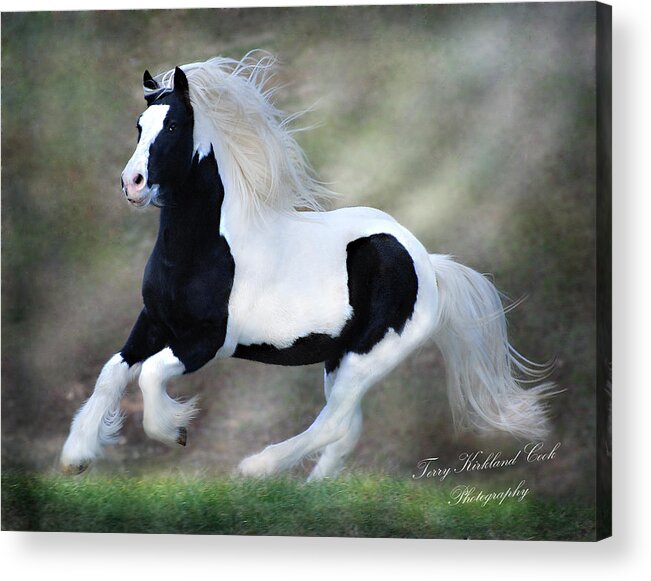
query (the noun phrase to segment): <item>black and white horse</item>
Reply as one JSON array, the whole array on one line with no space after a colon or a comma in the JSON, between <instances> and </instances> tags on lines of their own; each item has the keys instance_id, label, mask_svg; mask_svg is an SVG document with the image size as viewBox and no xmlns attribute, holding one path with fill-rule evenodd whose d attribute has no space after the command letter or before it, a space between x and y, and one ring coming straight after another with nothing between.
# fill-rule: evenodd
<instances>
[{"instance_id":1,"label":"black and white horse","mask_svg":"<svg viewBox=\"0 0 651 581\"><path fill-rule=\"evenodd\" d=\"M129 381L138 376L144 403L144 429L150 437L165 443L185 445L188 423L196 412L194 401L180 402L169 397L165 386L170 378L195 371L215 359L234 357L281 365L325 364L325 407L307 431L241 461L241 474L263 477L289 468L308 455L321 452L310 479L335 475L359 439L362 425L361 401L365 392L431 336L444 354L453 417L457 427L504 431L523 438L544 438L547 422L542 399L550 394L549 382L524 390L521 383L541 379L548 369L525 360L508 344L504 312L497 290L484 276L442 255L430 254L410 232L381 210L358 207L323 212L322 205L332 194L316 181L288 125L292 119L275 108L266 87L273 59L248 55L240 62L222 57L179 67L154 78L145 71L144 85L147 108L138 119L139 142L121 177L128 202L138 207L160 206L160 229L145 271L142 291L144 306L124 347L105 364L91 396L75 416L60 459L66 472L82 472L101 452L102 446L114 441L123 419L119 404Z\"/></svg>"}]
</instances>

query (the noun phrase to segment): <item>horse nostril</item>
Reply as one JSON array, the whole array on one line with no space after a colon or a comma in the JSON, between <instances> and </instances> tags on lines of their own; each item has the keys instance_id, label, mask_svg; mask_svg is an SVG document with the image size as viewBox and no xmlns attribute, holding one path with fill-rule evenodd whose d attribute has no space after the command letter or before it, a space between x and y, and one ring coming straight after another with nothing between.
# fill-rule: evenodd
<instances>
[{"instance_id":1,"label":"horse nostril","mask_svg":"<svg viewBox=\"0 0 651 581\"><path fill-rule=\"evenodd\" d=\"M134 182L136 185L140 185L143 181L144 178L143 177L141 174L138 174L135 179Z\"/></svg>"}]
</instances>

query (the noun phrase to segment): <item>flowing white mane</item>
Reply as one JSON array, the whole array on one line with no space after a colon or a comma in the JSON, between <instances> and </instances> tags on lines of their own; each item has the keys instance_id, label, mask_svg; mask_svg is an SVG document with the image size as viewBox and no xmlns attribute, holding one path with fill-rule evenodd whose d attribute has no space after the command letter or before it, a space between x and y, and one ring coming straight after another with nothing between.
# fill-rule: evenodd
<instances>
[{"instance_id":1,"label":"flowing white mane","mask_svg":"<svg viewBox=\"0 0 651 581\"><path fill-rule=\"evenodd\" d=\"M181 67L188 78L191 102L195 113L195 149L209 151L210 145L214 145L220 171L225 187L240 198L246 212L258 214L265 208L285 212L303 208L319 211L325 209L336 195L316 179L313 170L292 134L299 130L290 126L302 113L289 115L277 108L270 99L276 87L266 87L273 76L274 57L261 51L251 51L240 61L222 57L213 58L205 62L188 64ZM155 76L160 86L172 88L174 69Z\"/></svg>"}]
</instances>

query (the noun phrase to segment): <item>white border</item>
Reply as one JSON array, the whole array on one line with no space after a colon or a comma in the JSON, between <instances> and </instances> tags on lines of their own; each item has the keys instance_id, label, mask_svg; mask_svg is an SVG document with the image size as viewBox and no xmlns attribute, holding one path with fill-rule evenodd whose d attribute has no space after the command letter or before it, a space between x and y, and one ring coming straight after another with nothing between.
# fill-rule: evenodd
<instances>
[{"instance_id":1,"label":"white border","mask_svg":"<svg viewBox=\"0 0 651 581\"><path fill-rule=\"evenodd\" d=\"M649 422L651 392L648 377L650 313L649 254L651 247L651 192L648 177L651 153L647 136L651 134L649 65L651 38L649 4L646 0L613 0L614 138L614 393L615 467L614 538L600 543L532 543L497 541L394 540L170 536L150 535L81 535L1 532L0 537L0 566L3 573L27 579L46 573L48 580L90 578L94 580L142 578L161 580L256 578L261 580L382 579L416 580L421 579L541 580L578 578L603 579L639 578L638 568L648 567L651 538L648 531L651 480L644 428ZM135 0L64 2L23 0L13 8L19 10L172 8L182 3ZM271 2L267 1L211 2L192 0L188 7L303 5L316 2ZM340 3L323 0L320 5ZM5 2L2 11L12 10Z\"/></svg>"}]
</instances>

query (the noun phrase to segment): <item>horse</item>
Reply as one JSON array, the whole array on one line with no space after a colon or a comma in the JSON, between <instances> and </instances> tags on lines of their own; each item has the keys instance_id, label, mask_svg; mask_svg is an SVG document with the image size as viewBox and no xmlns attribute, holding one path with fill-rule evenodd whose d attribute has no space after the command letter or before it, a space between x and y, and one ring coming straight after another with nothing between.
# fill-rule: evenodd
<instances>
[{"instance_id":1,"label":"horse","mask_svg":"<svg viewBox=\"0 0 651 581\"><path fill-rule=\"evenodd\" d=\"M146 70L142 79L147 107L137 120L138 143L122 174L122 189L130 205L140 208L152 205L161 209L158 236L145 268L142 287L143 307L123 347L102 368L92 394L75 415L59 460L65 473L82 473L116 438L124 418L119 405L128 383L138 377L144 404L143 427L149 437L169 445L186 445L188 425L197 412L196 400L182 401L169 397L165 386L171 378L197 371L211 361L231 357L288 366L324 363L325 405L308 430L244 459L237 468L242 476L265 477L287 470L307 457L318 457L308 480L336 476L356 445L362 430L361 400L367 391L431 337L442 353L447 371L447 389L455 428L507 432L516 438L543 439L550 429L546 399L551 394L550 365L534 363L518 353L507 341L505 310L498 290L488 278L446 255L430 254L411 232L381 210L358 206L326 210L334 195L317 177L295 138L294 116L281 111L272 101L273 88L268 88L275 60L270 54L248 53L241 61L223 57L177 67L154 77Z\"/></svg>"}]
</instances>

